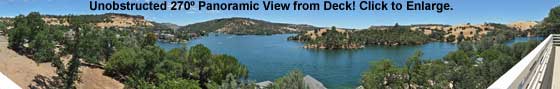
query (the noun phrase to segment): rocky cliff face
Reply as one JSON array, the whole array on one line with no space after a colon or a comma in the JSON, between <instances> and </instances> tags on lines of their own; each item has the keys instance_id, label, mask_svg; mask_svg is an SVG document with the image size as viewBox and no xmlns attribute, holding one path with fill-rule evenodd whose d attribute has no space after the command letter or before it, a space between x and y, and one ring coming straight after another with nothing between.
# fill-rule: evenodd
<instances>
[{"instance_id":1,"label":"rocky cliff face","mask_svg":"<svg viewBox=\"0 0 560 89\"><path fill-rule=\"evenodd\" d=\"M132 27L139 26L144 27L149 26L153 26L153 24L145 20L143 16L135 16L123 14L106 14L106 15L111 21L96 23L96 26L104 28L111 27Z\"/></svg>"}]
</instances>

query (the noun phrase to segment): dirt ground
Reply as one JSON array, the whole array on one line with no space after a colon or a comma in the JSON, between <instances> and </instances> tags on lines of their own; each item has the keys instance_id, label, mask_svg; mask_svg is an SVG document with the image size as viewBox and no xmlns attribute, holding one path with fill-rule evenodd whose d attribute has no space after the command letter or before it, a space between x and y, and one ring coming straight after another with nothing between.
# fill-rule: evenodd
<instances>
[{"instance_id":1,"label":"dirt ground","mask_svg":"<svg viewBox=\"0 0 560 89\"><path fill-rule=\"evenodd\" d=\"M14 51L7 48L8 44L7 38L3 36L0 36L0 71L17 84L22 88L26 89L35 88L43 89L53 84L52 82L56 76L55 69L56 68L52 67L50 62L44 63L36 63L31 59L25 56L20 55ZM125 86L117 81L107 76L103 76L103 69L86 67L87 66L80 66L80 80L77 86L78 89L121 89ZM61 58L64 60L68 60L67 56L66 58Z\"/></svg>"}]
</instances>

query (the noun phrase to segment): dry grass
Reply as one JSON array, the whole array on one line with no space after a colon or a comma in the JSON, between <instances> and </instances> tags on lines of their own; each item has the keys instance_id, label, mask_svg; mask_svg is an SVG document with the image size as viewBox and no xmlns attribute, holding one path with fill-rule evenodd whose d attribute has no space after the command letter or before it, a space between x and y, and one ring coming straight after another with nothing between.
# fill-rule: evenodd
<instances>
[{"instance_id":1,"label":"dry grass","mask_svg":"<svg viewBox=\"0 0 560 89\"><path fill-rule=\"evenodd\" d=\"M51 66L51 63L36 63L31 59L25 56L20 55L14 51L7 48L8 44L7 40L4 36L0 36L0 71L21 87L27 89L34 87L35 88L42 88L49 87L53 85L54 77L56 77L55 68ZM104 70L97 68L93 68L82 66L80 69L80 80L77 86L78 89L121 89L125 86L117 81L109 77L102 74ZM61 58L66 61L68 60L68 57Z\"/></svg>"}]
</instances>

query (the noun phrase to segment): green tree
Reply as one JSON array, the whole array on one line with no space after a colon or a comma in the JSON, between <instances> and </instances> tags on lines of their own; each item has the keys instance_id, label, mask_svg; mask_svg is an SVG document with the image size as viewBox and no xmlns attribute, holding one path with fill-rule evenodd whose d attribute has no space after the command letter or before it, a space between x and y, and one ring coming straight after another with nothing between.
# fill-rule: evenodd
<instances>
[{"instance_id":1,"label":"green tree","mask_svg":"<svg viewBox=\"0 0 560 89\"><path fill-rule=\"evenodd\" d=\"M338 36L341 34L337 31L336 32L336 27L332 26L334 27L331 27L331 29L326 31L323 36L326 47L330 49L338 48L340 45L338 44L342 41L337 41L340 39L344 39Z\"/></svg>"},{"instance_id":2,"label":"green tree","mask_svg":"<svg viewBox=\"0 0 560 89\"><path fill-rule=\"evenodd\" d=\"M193 46L187 53L188 59L187 57L186 63L190 63L188 68L192 68L191 69L187 69L189 73L194 73L193 77L199 81L201 86L205 87L205 84L211 81L214 82L221 83L221 81L227 77L227 74L232 74L237 78L247 78L248 74L247 68L236 60L234 57L226 55L212 55L212 54L209 49L199 44L200 45Z\"/></svg>"},{"instance_id":3,"label":"green tree","mask_svg":"<svg viewBox=\"0 0 560 89\"><path fill-rule=\"evenodd\" d=\"M496 47L497 45L492 48L493 49L486 50L480 54L480 57L484 59L480 65L479 69L482 73L479 74L481 78L479 83L481 84L480 87L486 87L493 83L494 80L496 80L513 66L518 61L512 60L513 58L505 52L501 52L500 49ZM509 52L511 51L506 51Z\"/></svg>"},{"instance_id":4,"label":"green tree","mask_svg":"<svg viewBox=\"0 0 560 89\"><path fill-rule=\"evenodd\" d=\"M542 26L541 30L545 30L540 33L548 37L548 34L560 33L560 6L555 6L557 7L552 8L549 13L547 17L543 20L542 24L539 25L543 25Z\"/></svg>"},{"instance_id":5,"label":"green tree","mask_svg":"<svg viewBox=\"0 0 560 89\"><path fill-rule=\"evenodd\" d=\"M450 81L448 80L448 76L454 76L449 74L448 66L441 60L430 60L432 61L424 62L426 63L422 65L423 67L421 68L426 68L423 70L424 75L420 77L424 78L424 80L433 82L433 84L428 83L426 84L422 84L424 88L442 89L446 89L450 88L449 83L450 85Z\"/></svg>"},{"instance_id":6,"label":"green tree","mask_svg":"<svg viewBox=\"0 0 560 89\"><path fill-rule=\"evenodd\" d=\"M279 78L275 80L273 84L271 86L272 89L308 89L309 87L305 84L304 79L303 81L304 76L302 72L298 70L294 70L292 71L286 75Z\"/></svg>"},{"instance_id":7,"label":"green tree","mask_svg":"<svg viewBox=\"0 0 560 89\"><path fill-rule=\"evenodd\" d=\"M465 41L465 37L462 33L458 35L457 38L457 42L460 42Z\"/></svg>"},{"instance_id":8,"label":"green tree","mask_svg":"<svg viewBox=\"0 0 560 89\"><path fill-rule=\"evenodd\" d=\"M130 75L141 71L145 66L145 60L142 60L144 59L140 57L141 53L140 55L141 50L140 49L132 48L125 48L127 49L122 49L118 51L111 57L107 63L104 68L105 68L107 74L114 76L118 79L120 80L124 80L126 77Z\"/></svg>"},{"instance_id":9,"label":"green tree","mask_svg":"<svg viewBox=\"0 0 560 89\"><path fill-rule=\"evenodd\" d=\"M57 78L62 79L61 83L62 82L65 82L65 79L67 79L66 74L67 73L66 68L64 64L60 58L56 58L52 60L51 66L55 67L56 68L55 73L57 74ZM56 86L53 87L59 88L63 88L64 86L65 85L60 85L60 84Z\"/></svg>"},{"instance_id":10,"label":"green tree","mask_svg":"<svg viewBox=\"0 0 560 89\"><path fill-rule=\"evenodd\" d=\"M395 88L405 88L406 84L405 86L404 80L399 76L402 76L401 70L397 68L395 68L395 66L390 59L384 59L384 60L376 62L371 62L370 65L369 69L362 75L362 84L365 89L374 89Z\"/></svg>"},{"instance_id":11,"label":"green tree","mask_svg":"<svg viewBox=\"0 0 560 89\"><path fill-rule=\"evenodd\" d=\"M198 86L198 82L195 80L184 79L178 78L180 79L174 79L166 80L159 84L158 83L158 88L156 89L203 89ZM220 89L222 89L221 87Z\"/></svg>"},{"instance_id":12,"label":"green tree","mask_svg":"<svg viewBox=\"0 0 560 89\"><path fill-rule=\"evenodd\" d=\"M14 28L8 32L9 39L9 47L14 50L18 52L19 52L23 51L24 47L23 44L27 43L26 42L26 38L27 40L28 36L32 36L27 33L30 33L31 29L28 25L28 20L24 17L26 16L20 15L21 16L16 16L14 19Z\"/></svg>"},{"instance_id":13,"label":"green tree","mask_svg":"<svg viewBox=\"0 0 560 89\"><path fill-rule=\"evenodd\" d=\"M84 53L80 54L83 59L85 59L86 62L100 65L101 62L106 62L110 57L117 49L117 45L122 43L122 39L117 38L117 33L114 31L117 29L103 29L105 30L99 29L93 29L90 28L86 29L82 29L81 34L83 35L80 40L83 40L77 44L81 47L77 50L85 51L88 53ZM130 40L134 40L136 39L132 39Z\"/></svg>"},{"instance_id":14,"label":"green tree","mask_svg":"<svg viewBox=\"0 0 560 89\"><path fill-rule=\"evenodd\" d=\"M78 74L80 73L79 68L80 64L80 60L76 57L71 57L73 58L69 61L68 65L69 65L67 69L68 70L65 77L67 79L64 79L64 83L65 87L63 88L68 89L75 89L75 81L79 80L79 78L80 78Z\"/></svg>"},{"instance_id":15,"label":"green tree","mask_svg":"<svg viewBox=\"0 0 560 89\"><path fill-rule=\"evenodd\" d=\"M7 28L6 24L5 24L1 22L0 23L0 31L3 33L1 34L0 35L4 35L7 34L7 30L8 32Z\"/></svg>"},{"instance_id":16,"label":"green tree","mask_svg":"<svg viewBox=\"0 0 560 89\"><path fill-rule=\"evenodd\" d=\"M33 36L37 35L38 32L42 30L45 30L46 26L47 26L43 20L42 19L42 15L41 17L40 13L36 12L32 12L30 13L26 16L26 17L28 24L26 25L30 26L31 30L29 34L27 35L29 36ZM29 40L32 41L34 40L33 37L26 38Z\"/></svg>"},{"instance_id":17,"label":"green tree","mask_svg":"<svg viewBox=\"0 0 560 89\"><path fill-rule=\"evenodd\" d=\"M32 12L26 16L21 15L16 17L14 20L14 29L12 30L8 33L9 37L9 43L10 41L9 47L19 52L23 51L27 51L24 53L30 53L34 50L30 50L23 46L23 44L24 44L34 41L35 36L41 31L45 30L46 25L42 19L42 16L37 12Z\"/></svg>"},{"instance_id":18,"label":"green tree","mask_svg":"<svg viewBox=\"0 0 560 89\"><path fill-rule=\"evenodd\" d=\"M95 28L89 24L83 22L82 18L70 18L73 24L71 27L74 34L68 38L64 39L64 33L59 31L55 31L55 39L60 39L60 43L64 45L62 54L71 54L74 50L81 51L76 54L84 61L93 65L100 66L102 62L106 62L115 51L117 49L117 45L121 43L121 39L117 38L117 33L114 31L117 29L99 29ZM75 45L78 47L71 47ZM131 43L132 46L135 43ZM76 37L79 35L81 37Z\"/></svg>"},{"instance_id":19,"label":"green tree","mask_svg":"<svg viewBox=\"0 0 560 89\"><path fill-rule=\"evenodd\" d=\"M187 49L186 44L183 44L181 48L176 48L172 49L166 53L168 55L165 57L169 57L166 59L186 59L187 57Z\"/></svg>"},{"instance_id":20,"label":"green tree","mask_svg":"<svg viewBox=\"0 0 560 89\"><path fill-rule=\"evenodd\" d=\"M457 47L459 50L468 51L475 51L479 49L475 47L479 47L480 46L475 46L476 44L474 42L470 41L465 41L463 42L459 42L457 46Z\"/></svg>"},{"instance_id":21,"label":"green tree","mask_svg":"<svg viewBox=\"0 0 560 89\"><path fill-rule=\"evenodd\" d=\"M471 82L473 81L477 81L477 77L475 71L473 67L475 64L475 59L473 59L470 52L466 52L462 50L457 50L459 51L452 52L446 55L442 60L446 61L448 66L453 66L448 69L449 70L455 70L451 72L450 73L451 77L450 75L448 78L451 82L452 80L455 87L462 88L467 88L475 86L478 86L477 82Z\"/></svg>"},{"instance_id":22,"label":"green tree","mask_svg":"<svg viewBox=\"0 0 560 89\"><path fill-rule=\"evenodd\" d=\"M154 70L155 74L157 78L157 80L165 80L177 78L189 78L187 77L183 77L189 75L183 71L187 69L185 68L188 68L183 66L184 63L180 61L169 59L165 59L167 60L164 60L160 63L158 64Z\"/></svg>"},{"instance_id":23,"label":"green tree","mask_svg":"<svg viewBox=\"0 0 560 89\"><path fill-rule=\"evenodd\" d=\"M408 81L409 86L413 85L415 84L420 86L424 86L428 85L426 81L427 80L424 75L423 72L425 72L425 70L423 70L422 65L423 65L421 57L422 57L423 53L420 51L416 51L414 55L408 58L406 62L405 69L407 73L408 77L407 81Z\"/></svg>"},{"instance_id":24,"label":"green tree","mask_svg":"<svg viewBox=\"0 0 560 89\"><path fill-rule=\"evenodd\" d=\"M452 42L456 41L456 36L454 35L449 35L448 37L447 35L446 41L448 42Z\"/></svg>"},{"instance_id":25,"label":"green tree","mask_svg":"<svg viewBox=\"0 0 560 89\"><path fill-rule=\"evenodd\" d=\"M101 58L102 58L104 62L108 60L112 54L116 51L116 46L119 42L118 43L117 32L116 34L115 29L106 29L102 31L101 40Z\"/></svg>"},{"instance_id":26,"label":"green tree","mask_svg":"<svg viewBox=\"0 0 560 89\"><path fill-rule=\"evenodd\" d=\"M79 53L81 52L77 50L79 46L76 44L72 44L67 46L74 50L71 50L72 54L72 58L71 59L67 65L70 65L66 68L66 72L63 80L64 80L64 88L67 89L75 89L75 80L76 82L79 78L78 74L80 73L79 68L81 64L80 59L79 60L80 56ZM74 43L78 43L81 41L79 40L81 35L79 34L80 28L84 28L84 25L79 23L79 20L72 20L72 25L76 30L76 34L73 39L74 39ZM57 64L59 63L54 62Z\"/></svg>"},{"instance_id":27,"label":"green tree","mask_svg":"<svg viewBox=\"0 0 560 89\"><path fill-rule=\"evenodd\" d=\"M512 45L513 54L512 55L516 61L518 61L522 59L524 57L536 47L540 42L533 40L529 40L528 42L516 43Z\"/></svg>"},{"instance_id":28,"label":"green tree","mask_svg":"<svg viewBox=\"0 0 560 89\"><path fill-rule=\"evenodd\" d=\"M154 33L150 32L148 33L147 33L144 44L144 46L151 46L155 45L156 42L158 38Z\"/></svg>"},{"instance_id":29,"label":"green tree","mask_svg":"<svg viewBox=\"0 0 560 89\"><path fill-rule=\"evenodd\" d=\"M168 86L162 83L174 84L173 83L163 81L176 81L173 79L178 79L195 80L197 86L201 88L211 88L218 84L224 84L223 80L231 77L235 79L246 78L248 73L246 67L238 62L234 57L226 55L213 55L210 50L202 45L196 45L187 50L186 47L173 49L168 52L164 52L161 48L153 46L124 48L118 50L110 58L105 66L106 74L112 76L118 80L127 81L126 83L127 87L136 88L145 88L143 87L152 88L164 86Z\"/></svg>"},{"instance_id":30,"label":"green tree","mask_svg":"<svg viewBox=\"0 0 560 89\"><path fill-rule=\"evenodd\" d=\"M445 56L444 56L443 60L449 62L448 64L454 66L470 66L474 64L475 62L471 57L469 53L462 50L460 50L453 52L449 53Z\"/></svg>"},{"instance_id":31,"label":"green tree","mask_svg":"<svg viewBox=\"0 0 560 89\"><path fill-rule=\"evenodd\" d=\"M49 36L48 30L41 30L43 31L39 31L39 33L33 38L36 40L31 41L30 45L32 49L33 52L34 50L33 58L35 61L40 62L46 62L51 61L59 57L54 53L55 44L52 37Z\"/></svg>"},{"instance_id":32,"label":"green tree","mask_svg":"<svg viewBox=\"0 0 560 89\"><path fill-rule=\"evenodd\" d=\"M124 84L126 85L125 88L128 89L154 89L158 88L157 85L152 82L150 82L143 77L142 76L134 75L130 75L132 76L127 76L128 78L129 79L125 80Z\"/></svg>"},{"instance_id":33,"label":"green tree","mask_svg":"<svg viewBox=\"0 0 560 89\"><path fill-rule=\"evenodd\" d=\"M191 73L194 73L193 77L197 80L199 81L199 85L204 86L201 88L206 88L205 85L209 80L210 69L211 59L212 55L210 50L202 45L200 44L194 46L189 50L188 55L187 63L191 63Z\"/></svg>"},{"instance_id":34,"label":"green tree","mask_svg":"<svg viewBox=\"0 0 560 89\"><path fill-rule=\"evenodd\" d=\"M243 78L247 78L248 76L248 72L246 67L242 64L237 61L235 57L227 55L214 55L212 59L211 73L210 80L220 83L222 82L220 80L226 79L228 74L232 75L234 79Z\"/></svg>"},{"instance_id":35,"label":"green tree","mask_svg":"<svg viewBox=\"0 0 560 89\"><path fill-rule=\"evenodd\" d=\"M254 81L246 81L248 82L240 81L238 80L237 76L236 76L232 74L228 74L226 79L222 81L220 85L213 83L207 84L208 88L209 89L256 89L257 87Z\"/></svg>"}]
</instances>

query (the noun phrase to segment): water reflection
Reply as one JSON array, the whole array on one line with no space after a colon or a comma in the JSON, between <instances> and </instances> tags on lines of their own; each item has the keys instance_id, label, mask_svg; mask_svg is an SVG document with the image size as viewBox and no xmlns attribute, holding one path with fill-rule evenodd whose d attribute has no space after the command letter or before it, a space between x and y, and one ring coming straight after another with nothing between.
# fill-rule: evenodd
<instances>
[{"instance_id":1,"label":"water reflection","mask_svg":"<svg viewBox=\"0 0 560 89\"><path fill-rule=\"evenodd\" d=\"M448 53L457 50L456 44L441 42L433 42L422 45L408 46L384 46L374 45L361 49L335 50L313 49L307 49L303 48L303 43L285 40L286 38L295 34L285 34L265 36L248 35L242 36L219 34L212 34L209 36L200 38L186 43L188 47L198 44L203 44L210 49L213 53L233 55L243 64L247 65L249 72L249 78L258 81L273 80L294 69L302 70L306 74L313 76L329 88L339 89L353 88L357 86L361 77L361 73L369 68L369 62L377 60L387 59L391 59L398 65L402 65L409 56L413 55L416 50L420 50L424 52L423 59L440 59ZM158 42L159 46L167 50L182 47L178 44ZM525 41L532 38L517 38L507 44Z\"/></svg>"}]
</instances>

